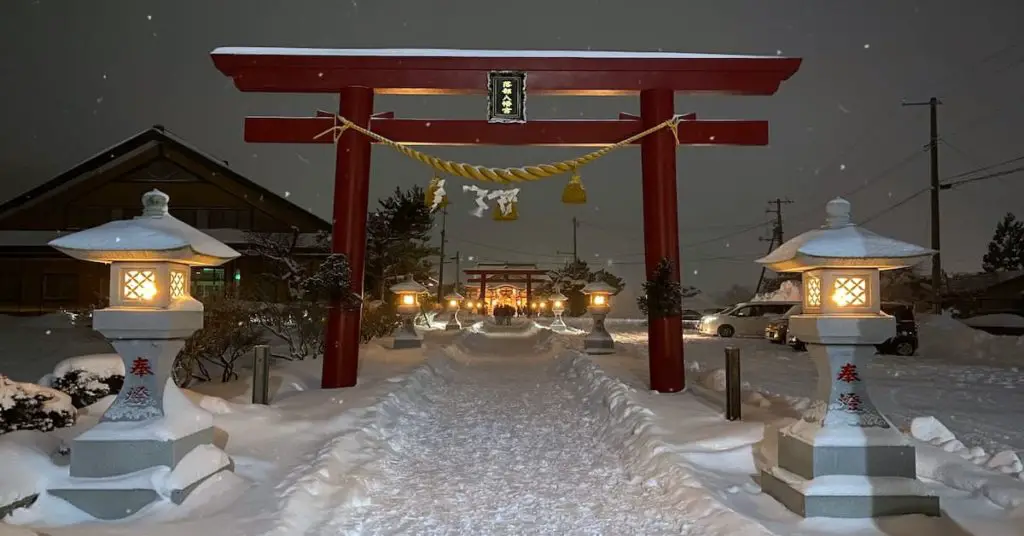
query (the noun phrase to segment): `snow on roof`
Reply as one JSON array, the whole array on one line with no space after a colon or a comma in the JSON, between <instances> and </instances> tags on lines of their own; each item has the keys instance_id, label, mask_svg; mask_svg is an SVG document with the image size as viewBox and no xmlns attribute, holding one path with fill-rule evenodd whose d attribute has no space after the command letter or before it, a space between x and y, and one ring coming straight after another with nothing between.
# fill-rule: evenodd
<instances>
[{"instance_id":1,"label":"snow on roof","mask_svg":"<svg viewBox=\"0 0 1024 536\"><path fill-rule=\"evenodd\" d=\"M215 55L309 56L356 57L451 57L474 58L553 58L604 59L664 59L668 60L691 59L787 59L780 56L767 56L643 51L635 52L626 51L538 50L478 50L456 49L345 49L254 47L218 47L211 53Z\"/></svg>"},{"instance_id":2,"label":"snow on roof","mask_svg":"<svg viewBox=\"0 0 1024 536\"><path fill-rule=\"evenodd\" d=\"M395 293L422 293L427 291L427 288L414 280L412 276L408 276L406 279L390 287L390 290Z\"/></svg>"},{"instance_id":3,"label":"snow on roof","mask_svg":"<svg viewBox=\"0 0 1024 536\"><path fill-rule=\"evenodd\" d=\"M826 205L827 223L823 228L806 232L792 239L756 262L778 272L796 272L825 267L852 268L879 268L885 270L911 266L935 254L934 250L882 236L851 223L850 203L843 198L835 198Z\"/></svg>"},{"instance_id":4,"label":"snow on roof","mask_svg":"<svg viewBox=\"0 0 1024 536\"><path fill-rule=\"evenodd\" d=\"M596 282L589 283L582 288L580 292L587 293L615 293L617 289L606 283L602 281L594 281Z\"/></svg>"},{"instance_id":5,"label":"snow on roof","mask_svg":"<svg viewBox=\"0 0 1024 536\"><path fill-rule=\"evenodd\" d=\"M168 196L156 189L143 195L144 214L134 219L114 221L52 240L49 245L74 258L93 262L170 261L193 265L219 265L241 255L237 251L168 214Z\"/></svg>"}]
</instances>

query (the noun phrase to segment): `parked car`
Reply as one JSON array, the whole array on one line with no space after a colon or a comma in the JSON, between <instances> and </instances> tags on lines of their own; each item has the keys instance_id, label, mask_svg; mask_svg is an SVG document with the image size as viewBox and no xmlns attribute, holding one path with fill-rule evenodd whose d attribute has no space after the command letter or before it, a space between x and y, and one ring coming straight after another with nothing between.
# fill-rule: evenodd
<instances>
[{"instance_id":1,"label":"parked car","mask_svg":"<svg viewBox=\"0 0 1024 536\"><path fill-rule=\"evenodd\" d=\"M879 354L909 356L916 352L919 344L917 324L914 314L913 307L905 304L889 302L882 302L881 307L882 311L895 317L896 321L896 335L876 347ZM790 334L786 337L788 343L795 351L806 351L806 344Z\"/></svg>"},{"instance_id":2,"label":"parked car","mask_svg":"<svg viewBox=\"0 0 1024 536\"><path fill-rule=\"evenodd\" d=\"M720 337L747 336L762 336L768 323L782 315L799 302L780 302L745 302L737 304L719 313L704 316L701 320L699 328L700 333L706 335L716 335Z\"/></svg>"},{"instance_id":3,"label":"parked car","mask_svg":"<svg viewBox=\"0 0 1024 536\"><path fill-rule=\"evenodd\" d=\"M682 313L683 330L697 330L703 315L701 312L694 310L684 310Z\"/></svg>"},{"instance_id":4,"label":"parked car","mask_svg":"<svg viewBox=\"0 0 1024 536\"><path fill-rule=\"evenodd\" d=\"M798 304L793 306L782 316L768 322L764 332L765 338L770 342L776 344L786 344L788 340L788 324L790 315L800 314L802 306Z\"/></svg>"}]
</instances>

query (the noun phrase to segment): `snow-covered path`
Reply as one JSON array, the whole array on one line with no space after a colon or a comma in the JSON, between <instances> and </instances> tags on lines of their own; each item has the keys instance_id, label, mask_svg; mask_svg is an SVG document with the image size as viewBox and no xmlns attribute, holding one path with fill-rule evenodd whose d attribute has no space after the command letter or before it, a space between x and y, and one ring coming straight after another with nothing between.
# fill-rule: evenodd
<instances>
[{"instance_id":1,"label":"snow-covered path","mask_svg":"<svg viewBox=\"0 0 1024 536\"><path fill-rule=\"evenodd\" d=\"M394 451L386 461L382 477L369 484L370 504L343 510L326 533L399 534L687 534L686 514L672 508L659 492L646 492L642 481L630 478L614 446L603 441L602 418L589 410L575 382L549 358L522 355L476 359L444 366L436 381L413 406L403 407L388 443ZM474 346L503 346L502 340L480 341Z\"/></svg>"}]
</instances>

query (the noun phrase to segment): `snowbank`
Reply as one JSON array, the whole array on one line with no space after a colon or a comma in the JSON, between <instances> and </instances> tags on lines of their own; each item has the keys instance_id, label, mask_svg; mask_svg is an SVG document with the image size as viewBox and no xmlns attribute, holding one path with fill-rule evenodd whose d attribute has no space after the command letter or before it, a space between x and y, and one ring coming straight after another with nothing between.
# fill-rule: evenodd
<instances>
[{"instance_id":1,"label":"snowbank","mask_svg":"<svg viewBox=\"0 0 1024 536\"><path fill-rule=\"evenodd\" d=\"M27 499L37 494L45 488L47 482L60 471L51 460L51 455L59 449L61 440L55 435L34 431L17 431L0 436L0 460L2 467L0 482L0 510L19 501Z\"/></svg>"},{"instance_id":2,"label":"snowbank","mask_svg":"<svg viewBox=\"0 0 1024 536\"><path fill-rule=\"evenodd\" d=\"M767 535L772 533L756 522L732 510L717 500L713 494L690 469L692 465L659 433L654 413L633 399L635 390L607 374L586 356L579 356L569 361L568 373L580 377L585 397L602 413L606 415L608 440L620 443L631 472L644 482L646 487L656 489L677 503L678 507L694 513L692 529L694 534L720 534Z\"/></svg>"},{"instance_id":3,"label":"snowbank","mask_svg":"<svg viewBox=\"0 0 1024 536\"><path fill-rule=\"evenodd\" d=\"M1024 351L1024 337L1002 336L994 335L972 328L961 321L945 315L918 314L920 347L919 354L924 358L931 356L948 356L955 361L972 360L993 360L1009 358L1017 360Z\"/></svg>"},{"instance_id":4,"label":"snowbank","mask_svg":"<svg viewBox=\"0 0 1024 536\"><path fill-rule=\"evenodd\" d=\"M972 327L993 327L1016 328L1024 328L1024 316L1009 314L991 314L972 317L961 321L966 325Z\"/></svg>"}]
</instances>

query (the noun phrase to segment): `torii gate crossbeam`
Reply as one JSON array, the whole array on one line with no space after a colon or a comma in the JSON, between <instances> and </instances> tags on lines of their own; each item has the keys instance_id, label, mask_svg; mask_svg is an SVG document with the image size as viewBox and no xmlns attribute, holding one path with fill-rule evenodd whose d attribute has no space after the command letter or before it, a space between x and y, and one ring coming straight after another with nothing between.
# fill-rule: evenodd
<instances>
[{"instance_id":1,"label":"torii gate crossbeam","mask_svg":"<svg viewBox=\"0 0 1024 536\"><path fill-rule=\"evenodd\" d=\"M212 52L214 64L243 91L285 93L332 93L340 96L339 116L394 141L420 145L480 145L485 144L583 146L610 145L674 117L674 93L741 95L771 95L800 68L800 58L633 52L559 51L484 51L454 50L222 48ZM640 116L625 114L615 121L531 121L520 124L496 124L485 121L402 119L372 112L374 94L484 94L489 71L528 72L529 95L640 95ZM678 143L671 130L663 129L641 139L645 268L649 278L662 257L671 260L676 281L680 278L675 149ZM362 293L371 139L349 128L337 139L332 250L347 256L352 266L353 292ZM355 386L357 380L360 313L331 306L327 327L322 385L326 388ZM677 392L685 387L681 317L649 319L650 388L660 392ZM332 138L318 135L335 125L330 113L308 118L249 117L245 123L245 141L271 143L334 143ZM769 127L762 121L701 121L688 115L678 128L679 145L766 145Z\"/></svg>"}]
</instances>

